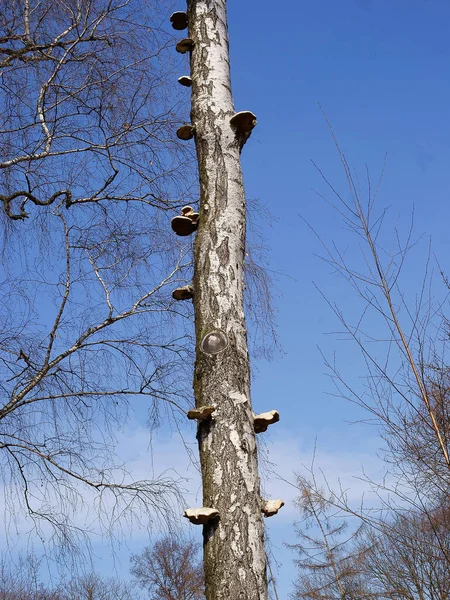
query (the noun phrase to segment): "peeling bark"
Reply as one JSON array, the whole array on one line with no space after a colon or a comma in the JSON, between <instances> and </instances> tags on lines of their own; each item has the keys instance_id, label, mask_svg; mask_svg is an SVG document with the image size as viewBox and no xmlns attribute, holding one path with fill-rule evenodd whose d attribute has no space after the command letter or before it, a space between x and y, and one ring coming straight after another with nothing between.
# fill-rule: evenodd
<instances>
[{"instance_id":1,"label":"peeling bark","mask_svg":"<svg viewBox=\"0 0 450 600\"><path fill-rule=\"evenodd\" d=\"M243 305L243 277L246 207L240 160L242 141L230 122L234 109L230 82L228 40L225 0L188 0L189 37L194 42L191 57L192 99L191 123L194 128L200 179L200 217L194 249L194 298L197 351L194 379L196 407L215 406L212 419L199 421L198 436L203 484L203 505L219 510L220 519L204 525L204 559L207 600L267 600L266 562L255 436L250 395L250 379L246 329ZM200 350L201 339L214 328L227 334L228 346L221 352L211 356Z\"/></svg>"}]
</instances>

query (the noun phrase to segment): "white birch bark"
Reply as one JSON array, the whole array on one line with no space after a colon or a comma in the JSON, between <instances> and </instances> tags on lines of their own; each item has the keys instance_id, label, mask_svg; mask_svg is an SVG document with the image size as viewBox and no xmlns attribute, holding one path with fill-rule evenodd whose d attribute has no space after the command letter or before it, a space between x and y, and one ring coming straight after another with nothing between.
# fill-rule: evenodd
<instances>
[{"instance_id":1,"label":"white birch bark","mask_svg":"<svg viewBox=\"0 0 450 600\"><path fill-rule=\"evenodd\" d=\"M207 600L267 600L266 562L255 436L250 395L250 379L246 329L243 306L243 274L246 208L240 160L240 144L229 122L234 113L230 82L226 0L188 0L189 36L195 43L191 57L192 99L192 123L194 127L200 178L200 218L195 245L194 299L197 346L197 356L194 378L194 389L197 407L212 405L216 408L210 420L199 422L198 435L203 485L203 506L218 509L221 518L204 525L204 558ZM222 352L213 356L205 355L200 348L200 343L206 333L216 328L226 332L229 346Z\"/></svg>"}]
</instances>

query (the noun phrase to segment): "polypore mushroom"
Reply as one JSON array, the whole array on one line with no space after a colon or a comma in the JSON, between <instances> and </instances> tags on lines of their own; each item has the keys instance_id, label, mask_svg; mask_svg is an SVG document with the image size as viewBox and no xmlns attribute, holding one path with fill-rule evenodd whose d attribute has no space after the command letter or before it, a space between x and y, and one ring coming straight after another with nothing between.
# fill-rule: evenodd
<instances>
[{"instance_id":1,"label":"polypore mushroom","mask_svg":"<svg viewBox=\"0 0 450 600\"><path fill-rule=\"evenodd\" d=\"M192 85L192 81L191 77L187 76L180 76L182 77L178 78L178 82L182 85L186 87L191 87Z\"/></svg>"},{"instance_id":2,"label":"polypore mushroom","mask_svg":"<svg viewBox=\"0 0 450 600\"><path fill-rule=\"evenodd\" d=\"M258 415L254 415L254 429L255 433L259 433L267 431L268 426L279 421L280 417L278 411L272 410Z\"/></svg>"},{"instance_id":3,"label":"polypore mushroom","mask_svg":"<svg viewBox=\"0 0 450 600\"><path fill-rule=\"evenodd\" d=\"M177 137L182 140L189 140L193 138L195 132L195 128L191 125L187 124L182 126L177 130Z\"/></svg>"},{"instance_id":4,"label":"polypore mushroom","mask_svg":"<svg viewBox=\"0 0 450 600\"><path fill-rule=\"evenodd\" d=\"M219 511L213 508L201 507L202 508L188 509L184 510L184 517L188 518L191 523L196 524L202 525L207 523L211 520L219 517Z\"/></svg>"},{"instance_id":5,"label":"polypore mushroom","mask_svg":"<svg viewBox=\"0 0 450 600\"><path fill-rule=\"evenodd\" d=\"M193 285L188 285L183 287L177 288L172 292L172 297L176 300L185 300L192 299L194 295Z\"/></svg>"},{"instance_id":6,"label":"polypore mushroom","mask_svg":"<svg viewBox=\"0 0 450 600\"><path fill-rule=\"evenodd\" d=\"M171 226L173 230L177 235L182 236L187 236L191 234L196 230L198 225L197 222L193 222L189 217L181 216L175 216L171 221Z\"/></svg>"},{"instance_id":7,"label":"polypore mushroom","mask_svg":"<svg viewBox=\"0 0 450 600\"><path fill-rule=\"evenodd\" d=\"M181 209L181 215L177 216L172 219L171 224L173 230L177 235L181 236L185 236L189 235L195 231L198 226L198 222L199 214L190 206L186 206Z\"/></svg>"},{"instance_id":8,"label":"polypore mushroom","mask_svg":"<svg viewBox=\"0 0 450 600\"><path fill-rule=\"evenodd\" d=\"M195 419L202 420L206 420L210 418L212 414L215 410L215 406L203 406L196 409L189 410L187 414L188 419L194 420Z\"/></svg>"},{"instance_id":9,"label":"polypore mushroom","mask_svg":"<svg viewBox=\"0 0 450 600\"><path fill-rule=\"evenodd\" d=\"M182 216L185 216L189 218L195 223L197 222L199 217L199 213L195 212L193 208L190 206L186 206L181 209L181 212Z\"/></svg>"},{"instance_id":10,"label":"polypore mushroom","mask_svg":"<svg viewBox=\"0 0 450 600\"><path fill-rule=\"evenodd\" d=\"M256 117L252 112L248 111L242 111L235 114L230 120L230 124L236 129L238 133L249 133L255 126L257 124Z\"/></svg>"},{"instance_id":11,"label":"polypore mushroom","mask_svg":"<svg viewBox=\"0 0 450 600\"><path fill-rule=\"evenodd\" d=\"M185 38L178 42L176 46L176 51L180 53L184 54L189 51L191 51L195 44L194 40L193 40L189 38Z\"/></svg>"},{"instance_id":12,"label":"polypore mushroom","mask_svg":"<svg viewBox=\"0 0 450 600\"><path fill-rule=\"evenodd\" d=\"M275 500L271 500L263 501L262 504L261 510L265 518L270 517L278 513L279 509L284 505L284 501L280 499Z\"/></svg>"},{"instance_id":13,"label":"polypore mushroom","mask_svg":"<svg viewBox=\"0 0 450 600\"><path fill-rule=\"evenodd\" d=\"M188 26L188 22L187 13L183 11L179 11L173 13L170 18L170 23L171 21L172 27L176 30L183 30L187 28Z\"/></svg>"}]
</instances>

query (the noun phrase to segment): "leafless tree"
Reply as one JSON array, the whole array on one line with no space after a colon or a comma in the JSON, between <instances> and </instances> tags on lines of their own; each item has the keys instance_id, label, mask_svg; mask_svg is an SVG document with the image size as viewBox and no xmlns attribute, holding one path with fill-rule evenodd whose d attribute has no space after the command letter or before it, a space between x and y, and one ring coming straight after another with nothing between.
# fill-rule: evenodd
<instances>
[{"instance_id":1,"label":"leafless tree","mask_svg":"<svg viewBox=\"0 0 450 600\"><path fill-rule=\"evenodd\" d=\"M318 193L338 214L346 230L355 236L357 246L354 251L339 248L334 242L328 244L318 235L324 249L323 261L347 281L355 296L351 314L332 300L326 299L343 327L339 334L354 342L359 349L367 372L362 386L341 372L336 359L326 361L337 387L337 393L367 410L379 427L386 444L384 455L387 473L382 481L366 480L378 495L378 506L351 506L345 490L334 491L329 484L325 493L313 478L307 492L327 509L357 519L364 524L364 540L354 548L357 560L349 563L359 574L370 598L447 599L449 594L448 571L448 496L450 477L448 396L449 392L448 347L445 311L447 296L444 290L439 301L432 291L430 251L425 259L424 276L418 282L411 303L403 275L408 258L414 253L413 221L403 236L396 226L391 240L385 233L388 210L377 211L376 201L381 179L373 190L367 170L365 194L356 174L350 167L330 127L344 171L348 192L342 193L318 170L331 195ZM308 585L317 581L315 570L305 579ZM327 522L325 512L318 527L320 531ZM359 300L362 311L355 316L355 306ZM299 491L304 493L304 480L300 478ZM415 275L420 270L414 262Z\"/></svg>"},{"instance_id":2,"label":"leafless tree","mask_svg":"<svg viewBox=\"0 0 450 600\"><path fill-rule=\"evenodd\" d=\"M204 598L204 580L202 563L197 558L199 547L193 542L173 536L166 536L155 543L153 547L147 547L139 554L133 555L131 559L132 566L131 571L141 587L147 590L153 600L200 600Z\"/></svg>"},{"instance_id":3,"label":"leafless tree","mask_svg":"<svg viewBox=\"0 0 450 600\"><path fill-rule=\"evenodd\" d=\"M133 585L113 578L105 578L95 573L73 576L60 582L46 585L42 583L40 573L41 561L33 553L25 556L21 555L14 562L2 559L0 563L0 600L131 600L138 597Z\"/></svg>"},{"instance_id":4,"label":"leafless tree","mask_svg":"<svg viewBox=\"0 0 450 600\"><path fill-rule=\"evenodd\" d=\"M291 598L317 600L447 600L450 596L450 564L448 560L450 551L450 521L448 508L421 512L406 509L403 513L394 510L382 520L378 519L375 526L370 522L356 527L348 534L348 512L337 507L336 498L340 495L337 491L331 496L318 487L314 474L311 480L299 477L298 486L300 493L298 504L303 518L296 531L301 543L291 546L299 555L298 565L299 575Z\"/></svg>"},{"instance_id":5,"label":"leafless tree","mask_svg":"<svg viewBox=\"0 0 450 600\"><path fill-rule=\"evenodd\" d=\"M394 435L384 435L389 450L390 462L395 464L397 470L402 472L406 481L410 482L412 488L421 490L422 496L427 499L426 505L433 507L448 506L448 501L450 485L450 473L439 441L429 423L427 410L423 405L419 405L416 410L403 415L402 427L397 429ZM450 368L436 361L434 363L423 365L422 370L429 403L439 430L442 443L446 449L450 451L450 415L449 411L450 401Z\"/></svg>"},{"instance_id":6,"label":"leafless tree","mask_svg":"<svg viewBox=\"0 0 450 600\"><path fill-rule=\"evenodd\" d=\"M120 199L165 209L173 207L175 199L168 194L167 180L181 188L180 158L186 157L172 133L177 121L177 98L167 75L172 67L166 51L171 40L157 25L165 6L137 0L79 0L69 1L2 0L0 23L0 106L0 170L1 200L5 215L11 220L22 220L33 214L32 208L61 205L67 208L88 203L100 203L106 208Z\"/></svg>"},{"instance_id":7,"label":"leafless tree","mask_svg":"<svg viewBox=\"0 0 450 600\"><path fill-rule=\"evenodd\" d=\"M386 521L381 533L370 529L364 542L365 546L363 570L366 579L376 598L384 600L448 600L450 596L450 564L448 560L450 549L450 535L448 510L436 512L431 518L429 513L422 514L412 511L403 515L399 514L395 515L393 520Z\"/></svg>"},{"instance_id":8,"label":"leafless tree","mask_svg":"<svg viewBox=\"0 0 450 600\"><path fill-rule=\"evenodd\" d=\"M342 375L336 360L326 360L339 394L367 410L379 426L386 443L386 461L390 476L378 486L385 503L388 494L391 501L408 502L419 511L431 507L430 486L434 487L434 502L447 494L450 475L447 408L445 398L447 382L448 346L444 331L446 292L439 301L431 292L430 253L424 259L424 276L418 280L412 301L407 293L403 273L407 260L414 248L413 220L403 235L396 226L391 237L386 234L387 210L378 210L376 203L381 181L373 188L367 171L365 193L356 174L351 169L330 127L343 167L349 194L349 199L327 180L322 171L318 169L331 195L318 193L336 212L347 230L354 235L357 246L354 252L341 249L335 244L321 241L324 249L323 259L333 270L347 281L361 307L360 313L351 315L331 300L327 300L342 326L341 334L354 342L360 351L367 375L362 386ZM415 275L419 271L415 263Z\"/></svg>"},{"instance_id":9,"label":"leafless tree","mask_svg":"<svg viewBox=\"0 0 450 600\"><path fill-rule=\"evenodd\" d=\"M77 0L71 1L3 0L0 12L0 193L3 235L0 292L1 319L0 348L0 465L9 524L21 508L38 528L43 521L50 524L59 544L84 531L80 512L97 510L103 530L119 520L125 509L136 509L136 515L146 514L144 524L167 516L178 497L177 474L155 474L136 482L128 474L127 465L113 454L117 438L126 420L130 402L148 408L150 425L155 426L160 415L176 416L186 410L189 395L185 377L191 361L190 336L181 324L192 314L188 306L175 306L170 293L178 282L191 278L189 246L175 243L169 232L169 217L190 196L192 183L189 152L181 147L174 133L181 105L171 80L174 53L171 39L158 25L162 12L167 19L167 6L136 0Z\"/></svg>"},{"instance_id":10,"label":"leafless tree","mask_svg":"<svg viewBox=\"0 0 450 600\"><path fill-rule=\"evenodd\" d=\"M136 596L131 584L127 583L111 578L104 578L94 573L77 577L72 579L63 586L61 586L59 592L61 600L133 600Z\"/></svg>"},{"instance_id":11,"label":"leafless tree","mask_svg":"<svg viewBox=\"0 0 450 600\"><path fill-rule=\"evenodd\" d=\"M3 555L0 561L0 600L62 600L59 592L43 585L40 581L39 574L40 561L33 554L28 555L20 555L14 563L7 560Z\"/></svg>"},{"instance_id":12,"label":"leafless tree","mask_svg":"<svg viewBox=\"0 0 450 600\"><path fill-rule=\"evenodd\" d=\"M316 480L311 481L303 477L297 477L299 493L296 503L302 517L295 529L299 542L290 546L298 556L295 562L298 568L298 577L291 597L296 600L367 600L372 597L363 575L362 564L364 553L357 544L363 529L360 523L355 527L351 527L346 514L329 502L325 492L317 488Z\"/></svg>"}]
</instances>

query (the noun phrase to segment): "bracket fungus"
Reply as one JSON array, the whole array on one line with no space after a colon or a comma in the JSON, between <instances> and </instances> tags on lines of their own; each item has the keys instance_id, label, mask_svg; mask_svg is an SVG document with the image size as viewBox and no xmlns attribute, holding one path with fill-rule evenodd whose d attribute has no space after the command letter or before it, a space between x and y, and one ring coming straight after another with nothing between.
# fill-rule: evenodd
<instances>
[{"instance_id":1,"label":"bracket fungus","mask_svg":"<svg viewBox=\"0 0 450 600\"><path fill-rule=\"evenodd\" d=\"M177 11L172 14L170 18L170 21L174 30L183 30L187 28L188 26L188 20L187 13L183 11Z\"/></svg>"},{"instance_id":2,"label":"bracket fungus","mask_svg":"<svg viewBox=\"0 0 450 600\"><path fill-rule=\"evenodd\" d=\"M200 348L205 354L214 355L219 353L226 349L228 345L228 339L226 335L223 331L216 329L218 330L213 330L206 334L201 341Z\"/></svg>"},{"instance_id":3,"label":"bracket fungus","mask_svg":"<svg viewBox=\"0 0 450 600\"><path fill-rule=\"evenodd\" d=\"M174 232L179 236L187 236L193 233L197 228L197 223L194 223L190 218L182 216L175 216L171 221L171 226Z\"/></svg>"},{"instance_id":4,"label":"bracket fungus","mask_svg":"<svg viewBox=\"0 0 450 600\"><path fill-rule=\"evenodd\" d=\"M176 51L182 54L184 54L192 50L195 44L194 40L193 40L189 38L186 38L179 41L176 46Z\"/></svg>"},{"instance_id":5,"label":"bracket fungus","mask_svg":"<svg viewBox=\"0 0 450 600\"><path fill-rule=\"evenodd\" d=\"M273 516L278 513L279 509L284 505L284 501L280 499L275 500L271 500L263 501L261 509L263 514L265 518Z\"/></svg>"},{"instance_id":6,"label":"bracket fungus","mask_svg":"<svg viewBox=\"0 0 450 600\"><path fill-rule=\"evenodd\" d=\"M192 85L192 81L191 77L187 76L180 76L182 77L178 78L178 82L182 85L186 87L191 87Z\"/></svg>"},{"instance_id":7,"label":"bracket fungus","mask_svg":"<svg viewBox=\"0 0 450 600\"><path fill-rule=\"evenodd\" d=\"M254 429L255 433L261 433L267 430L268 426L279 421L280 417L279 412L275 410L272 410L258 415L254 415Z\"/></svg>"},{"instance_id":8,"label":"bracket fungus","mask_svg":"<svg viewBox=\"0 0 450 600\"><path fill-rule=\"evenodd\" d=\"M197 214L191 206L183 206L181 210L181 214L184 216L189 216Z\"/></svg>"},{"instance_id":9,"label":"bracket fungus","mask_svg":"<svg viewBox=\"0 0 450 600\"><path fill-rule=\"evenodd\" d=\"M172 293L172 295L173 299L178 300L185 300L192 299L194 295L193 285L188 285L178 288L176 288Z\"/></svg>"},{"instance_id":10,"label":"bracket fungus","mask_svg":"<svg viewBox=\"0 0 450 600\"><path fill-rule=\"evenodd\" d=\"M188 419L194 420L195 419L202 420L206 420L210 418L212 414L215 410L215 406L203 406L196 409L189 410L187 414Z\"/></svg>"},{"instance_id":11,"label":"bracket fungus","mask_svg":"<svg viewBox=\"0 0 450 600\"><path fill-rule=\"evenodd\" d=\"M176 133L178 138L185 141L192 139L194 137L195 129L192 125L187 124L182 126L178 129Z\"/></svg>"},{"instance_id":12,"label":"bracket fungus","mask_svg":"<svg viewBox=\"0 0 450 600\"><path fill-rule=\"evenodd\" d=\"M248 111L242 111L235 114L230 120L230 124L241 134L250 133L257 123L256 116L252 112Z\"/></svg>"},{"instance_id":13,"label":"bracket fungus","mask_svg":"<svg viewBox=\"0 0 450 600\"><path fill-rule=\"evenodd\" d=\"M211 520L219 517L219 511L213 508L201 507L202 508L190 509L186 509L184 512L184 517L188 518L191 523L196 524L202 525L207 523Z\"/></svg>"},{"instance_id":14,"label":"bracket fungus","mask_svg":"<svg viewBox=\"0 0 450 600\"><path fill-rule=\"evenodd\" d=\"M199 214L193 210L193 208L189 206L184 206L181 211L182 215L174 217L171 221L171 226L173 230L177 235L182 236L187 236L191 234L196 230L198 226L198 222ZM185 299L184 297L179 299Z\"/></svg>"}]
</instances>

